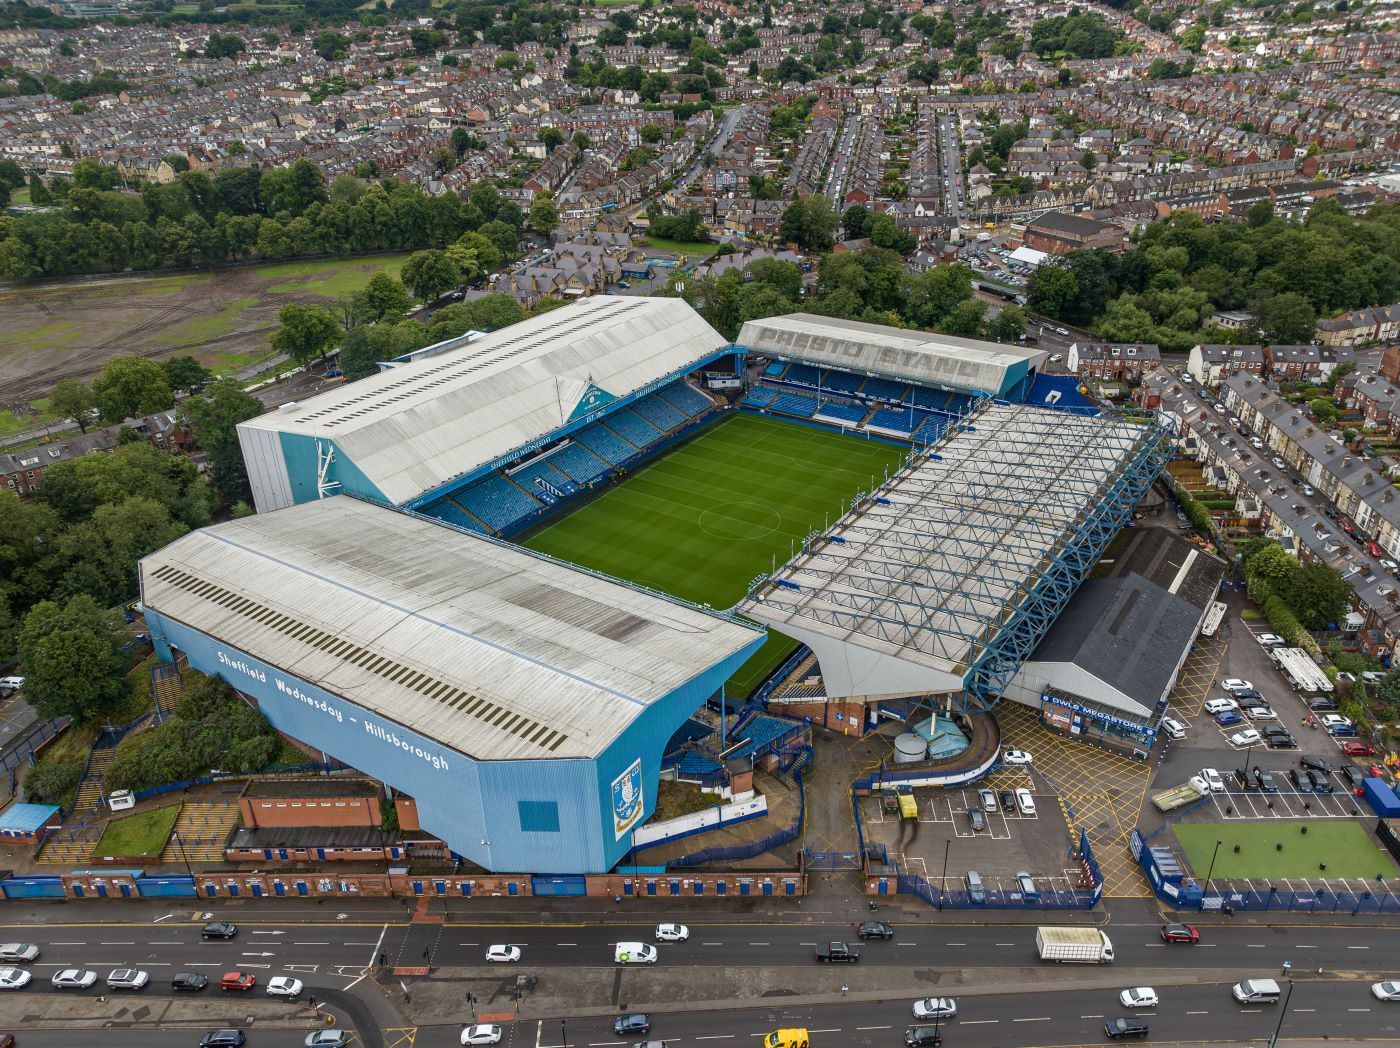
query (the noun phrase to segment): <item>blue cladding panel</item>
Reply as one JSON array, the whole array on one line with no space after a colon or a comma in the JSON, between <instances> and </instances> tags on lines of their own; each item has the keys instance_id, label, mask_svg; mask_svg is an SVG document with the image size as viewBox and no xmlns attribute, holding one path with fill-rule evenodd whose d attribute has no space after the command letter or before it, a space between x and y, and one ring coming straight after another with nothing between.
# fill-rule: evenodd
<instances>
[{"instance_id":1,"label":"blue cladding panel","mask_svg":"<svg viewBox=\"0 0 1400 1048\"><path fill-rule=\"evenodd\" d=\"M519 813L520 829L525 832L535 832L556 833L560 830L558 806L555 802L545 801L522 801L517 802Z\"/></svg>"},{"instance_id":2,"label":"blue cladding panel","mask_svg":"<svg viewBox=\"0 0 1400 1048\"><path fill-rule=\"evenodd\" d=\"M319 496L317 483L318 469L317 443L315 439L297 434L281 433L280 438L290 486L296 504L318 500ZM336 447L327 479L340 482L341 488L333 489L333 493L352 492L383 502L387 501L383 494L354 464L342 451Z\"/></svg>"}]
</instances>

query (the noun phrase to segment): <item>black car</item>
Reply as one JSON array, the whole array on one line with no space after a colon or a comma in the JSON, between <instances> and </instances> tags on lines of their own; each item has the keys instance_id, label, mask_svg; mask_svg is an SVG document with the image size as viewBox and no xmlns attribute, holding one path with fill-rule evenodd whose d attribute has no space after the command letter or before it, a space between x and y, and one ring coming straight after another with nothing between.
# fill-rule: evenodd
<instances>
[{"instance_id":1,"label":"black car","mask_svg":"<svg viewBox=\"0 0 1400 1048\"><path fill-rule=\"evenodd\" d=\"M1313 792L1320 794L1329 794L1333 792L1333 787L1328 776L1316 770L1307 770L1307 774L1311 781Z\"/></svg>"},{"instance_id":2,"label":"black car","mask_svg":"<svg viewBox=\"0 0 1400 1048\"><path fill-rule=\"evenodd\" d=\"M181 972L173 976L171 983L173 991L202 991L208 984L208 977L200 973Z\"/></svg>"},{"instance_id":3,"label":"black car","mask_svg":"<svg viewBox=\"0 0 1400 1048\"><path fill-rule=\"evenodd\" d=\"M1359 794L1365 776L1362 770L1351 764L1344 764L1340 770L1340 774L1347 780L1348 786L1353 792Z\"/></svg>"},{"instance_id":4,"label":"black car","mask_svg":"<svg viewBox=\"0 0 1400 1048\"><path fill-rule=\"evenodd\" d=\"M1309 699L1307 703L1309 709L1315 712L1336 712L1339 708L1338 704L1333 698L1320 696Z\"/></svg>"},{"instance_id":5,"label":"black car","mask_svg":"<svg viewBox=\"0 0 1400 1048\"><path fill-rule=\"evenodd\" d=\"M1286 729L1278 725L1270 725L1264 729L1263 736L1266 745L1272 748L1297 748L1296 738Z\"/></svg>"},{"instance_id":6,"label":"black car","mask_svg":"<svg viewBox=\"0 0 1400 1048\"><path fill-rule=\"evenodd\" d=\"M1105 1022L1105 1033L1111 1039L1116 1039L1138 1037L1146 1037L1150 1031L1147 1024L1141 1020L1134 1018L1117 1018Z\"/></svg>"},{"instance_id":7,"label":"black car","mask_svg":"<svg viewBox=\"0 0 1400 1048\"><path fill-rule=\"evenodd\" d=\"M1333 767L1327 760L1314 756L1304 756L1299 758L1299 764L1300 768L1321 772L1325 775L1329 774L1333 771Z\"/></svg>"},{"instance_id":8,"label":"black car","mask_svg":"<svg viewBox=\"0 0 1400 1048\"><path fill-rule=\"evenodd\" d=\"M981 811L974 807L970 807L967 811L967 816L973 832L982 832L986 827L986 821Z\"/></svg>"},{"instance_id":9,"label":"black car","mask_svg":"<svg viewBox=\"0 0 1400 1048\"><path fill-rule=\"evenodd\" d=\"M206 923L203 927L201 933L203 939L219 939L226 940L234 938L237 933L237 926L230 922L217 921Z\"/></svg>"},{"instance_id":10,"label":"black car","mask_svg":"<svg viewBox=\"0 0 1400 1048\"><path fill-rule=\"evenodd\" d=\"M206 1033L201 1039L199 1043L200 1048L240 1048L245 1044L246 1038L242 1030L235 1029L221 1029Z\"/></svg>"},{"instance_id":11,"label":"black car","mask_svg":"<svg viewBox=\"0 0 1400 1048\"><path fill-rule=\"evenodd\" d=\"M931 1048L936 1048L942 1044L942 1037L935 1026L910 1026L906 1031L904 1041L907 1048L922 1048L927 1045Z\"/></svg>"},{"instance_id":12,"label":"black car","mask_svg":"<svg viewBox=\"0 0 1400 1048\"><path fill-rule=\"evenodd\" d=\"M858 935L861 939L882 939L887 940L892 938L894 934L892 926L885 922L873 921L868 921L860 924L857 929Z\"/></svg>"},{"instance_id":13,"label":"black car","mask_svg":"<svg viewBox=\"0 0 1400 1048\"><path fill-rule=\"evenodd\" d=\"M1234 770L1234 776L1239 786L1246 790L1258 789L1259 785L1254 778L1250 775L1248 771L1242 768L1238 768Z\"/></svg>"},{"instance_id":14,"label":"black car","mask_svg":"<svg viewBox=\"0 0 1400 1048\"><path fill-rule=\"evenodd\" d=\"M1016 812L1016 803L1014 793L1009 790L1003 790L999 792L999 799L1003 812Z\"/></svg>"},{"instance_id":15,"label":"black car","mask_svg":"<svg viewBox=\"0 0 1400 1048\"><path fill-rule=\"evenodd\" d=\"M1243 689L1231 693L1241 706L1256 705L1265 705L1263 697L1256 689Z\"/></svg>"},{"instance_id":16,"label":"black car","mask_svg":"<svg viewBox=\"0 0 1400 1048\"><path fill-rule=\"evenodd\" d=\"M1307 769L1290 769L1289 773L1289 777L1298 792L1303 793L1312 792L1312 781L1311 776Z\"/></svg>"},{"instance_id":17,"label":"black car","mask_svg":"<svg viewBox=\"0 0 1400 1048\"><path fill-rule=\"evenodd\" d=\"M616 1035L647 1034L651 1028L649 1018L646 1014L636 1013L627 1015L618 1016L614 1022L614 1031Z\"/></svg>"},{"instance_id":18,"label":"black car","mask_svg":"<svg viewBox=\"0 0 1400 1048\"><path fill-rule=\"evenodd\" d=\"M1274 793L1278 792L1278 787L1275 779L1270 770L1263 768L1260 766L1255 766L1253 770L1253 776L1259 788L1262 792Z\"/></svg>"}]
</instances>

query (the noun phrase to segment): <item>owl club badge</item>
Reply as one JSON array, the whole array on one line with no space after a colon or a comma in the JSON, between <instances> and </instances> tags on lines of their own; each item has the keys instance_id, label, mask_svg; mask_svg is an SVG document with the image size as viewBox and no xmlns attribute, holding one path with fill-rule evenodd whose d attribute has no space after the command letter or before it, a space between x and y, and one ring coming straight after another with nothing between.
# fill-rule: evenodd
<instances>
[{"instance_id":1,"label":"owl club badge","mask_svg":"<svg viewBox=\"0 0 1400 1048\"><path fill-rule=\"evenodd\" d=\"M634 763L612 782L612 796L615 838L619 839L640 820L643 808L641 763L639 758Z\"/></svg>"}]
</instances>

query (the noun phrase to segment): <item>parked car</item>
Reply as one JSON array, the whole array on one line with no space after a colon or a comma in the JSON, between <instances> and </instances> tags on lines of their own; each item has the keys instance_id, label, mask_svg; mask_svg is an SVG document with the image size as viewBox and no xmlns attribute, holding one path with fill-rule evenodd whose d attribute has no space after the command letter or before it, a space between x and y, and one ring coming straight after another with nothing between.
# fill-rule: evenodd
<instances>
[{"instance_id":1,"label":"parked car","mask_svg":"<svg viewBox=\"0 0 1400 1048\"><path fill-rule=\"evenodd\" d=\"M347 1048L350 1042L350 1033L346 1031L337 1029L325 1029L309 1033L303 1042L304 1048Z\"/></svg>"},{"instance_id":2,"label":"parked car","mask_svg":"<svg viewBox=\"0 0 1400 1048\"><path fill-rule=\"evenodd\" d=\"M0 968L0 990L12 990L24 988L32 980L32 973L25 969L10 967Z\"/></svg>"},{"instance_id":3,"label":"parked car","mask_svg":"<svg viewBox=\"0 0 1400 1048\"><path fill-rule=\"evenodd\" d=\"M918 1019L944 1019L956 1017L957 1007L955 999L946 997L931 997L916 1001L913 1005L913 1016Z\"/></svg>"},{"instance_id":4,"label":"parked car","mask_svg":"<svg viewBox=\"0 0 1400 1048\"><path fill-rule=\"evenodd\" d=\"M1256 703L1244 707L1243 711L1245 715L1254 720L1273 720L1277 719L1275 712L1269 706Z\"/></svg>"},{"instance_id":5,"label":"parked car","mask_svg":"<svg viewBox=\"0 0 1400 1048\"><path fill-rule=\"evenodd\" d=\"M1250 681L1237 678L1228 678L1221 683L1224 690L1233 694L1242 691L1250 691L1254 690L1254 685Z\"/></svg>"},{"instance_id":6,"label":"parked car","mask_svg":"<svg viewBox=\"0 0 1400 1048\"><path fill-rule=\"evenodd\" d=\"M986 821L982 811L974 807L969 807L967 811L967 816L971 827L974 832L980 832L986 829Z\"/></svg>"},{"instance_id":7,"label":"parked car","mask_svg":"<svg viewBox=\"0 0 1400 1048\"><path fill-rule=\"evenodd\" d=\"M1138 1038L1147 1036L1149 1032L1149 1027L1144 1021L1133 1018L1117 1018L1106 1021L1105 1026L1105 1033L1111 1039Z\"/></svg>"},{"instance_id":8,"label":"parked car","mask_svg":"<svg viewBox=\"0 0 1400 1048\"><path fill-rule=\"evenodd\" d=\"M1290 769L1289 774L1289 778L1294 785L1296 790L1301 793L1312 791L1312 780L1311 775L1307 769Z\"/></svg>"},{"instance_id":9,"label":"parked car","mask_svg":"<svg viewBox=\"0 0 1400 1048\"><path fill-rule=\"evenodd\" d=\"M1336 711L1339 707L1336 700L1328 696L1317 696L1307 700L1307 705L1309 709L1315 712L1323 712Z\"/></svg>"},{"instance_id":10,"label":"parked car","mask_svg":"<svg viewBox=\"0 0 1400 1048\"><path fill-rule=\"evenodd\" d=\"M290 977L278 976L270 979L266 989L267 995L292 999L296 997L303 991L303 984L300 980Z\"/></svg>"},{"instance_id":11,"label":"parked car","mask_svg":"<svg viewBox=\"0 0 1400 1048\"><path fill-rule=\"evenodd\" d=\"M118 969L110 972L106 981L110 989L141 989L149 983L149 974L143 970L125 969Z\"/></svg>"},{"instance_id":12,"label":"parked car","mask_svg":"<svg viewBox=\"0 0 1400 1048\"><path fill-rule=\"evenodd\" d=\"M1123 990L1119 996L1120 1004L1124 1007L1133 1008L1156 1007L1159 1003L1159 998L1154 989L1149 987L1138 987Z\"/></svg>"},{"instance_id":13,"label":"parked car","mask_svg":"<svg viewBox=\"0 0 1400 1048\"><path fill-rule=\"evenodd\" d=\"M978 792L979 801L983 811L989 813L996 813L999 809L996 794L991 789L980 789Z\"/></svg>"},{"instance_id":14,"label":"parked car","mask_svg":"<svg viewBox=\"0 0 1400 1048\"><path fill-rule=\"evenodd\" d=\"M517 962L521 959L522 953L521 948L517 946L504 944L497 944L489 946L486 956L486 960L491 963L512 963Z\"/></svg>"},{"instance_id":15,"label":"parked car","mask_svg":"<svg viewBox=\"0 0 1400 1048\"><path fill-rule=\"evenodd\" d=\"M21 943L6 943L0 945L0 962L17 963L35 961L39 956L39 949L36 945Z\"/></svg>"},{"instance_id":16,"label":"parked car","mask_svg":"<svg viewBox=\"0 0 1400 1048\"><path fill-rule=\"evenodd\" d=\"M1261 741L1261 734L1256 730L1251 728L1236 733L1230 736L1228 740L1232 746L1240 747L1253 745Z\"/></svg>"},{"instance_id":17,"label":"parked car","mask_svg":"<svg viewBox=\"0 0 1400 1048\"><path fill-rule=\"evenodd\" d=\"M249 992L256 986L256 977L254 973L237 970L231 970L224 973L220 980L220 988L225 991L240 992Z\"/></svg>"},{"instance_id":18,"label":"parked car","mask_svg":"<svg viewBox=\"0 0 1400 1048\"><path fill-rule=\"evenodd\" d=\"M1030 791L1025 788L1016 789L1016 797L1017 805L1021 813L1028 816L1036 814L1036 808L1034 798Z\"/></svg>"},{"instance_id":19,"label":"parked car","mask_svg":"<svg viewBox=\"0 0 1400 1048\"><path fill-rule=\"evenodd\" d=\"M57 989L86 989L94 985L97 980L97 974L91 970L81 969L64 969L55 973L51 979L52 986Z\"/></svg>"},{"instance_id":20,"label":"parked car","mask_svg":"<svg viewBox=\"0 0 1400 1048\"><path fill-rule=\"evenodd\" d=\"M1201 776L1207 783L1211 792L1224 792L1226 788L1225 780L1217 770L1213 768L1206 768L1201 771Z\"/></svg>"},{"instance_id":21,"label":"parked car","mask_svg":"<svg viewBox=\"0 0 1400 1048\"><path fill-rule=\"evenodd\" d=\"M648 1015L641 1013L634 1013L626 1015L618 1016L613 1023L614 1033L620 1036L626 1035L645 1034L650 1031L651 1025Z\"/></svg>"},{"instance_id":22,"label":"parked car","mask_svg":"<svg viewBox=\"0 0 1400 1048\"><path fill-rule=\"evenodd\" d=\"M1217 715L1229 711L1238 709L1238 705L1235 700L1226 698L1217 698L1209 700L1205 703L1203 708L1206 713L1212 715Z\"/></svg>"},{"instance_id":23,"label":"parked car","mask_svg":"<svg viewBox=\"0 0 1400 1048\"><path fill-rule=\"evenodd\" d=\"M1368 743L1359 741L1355 741L1342 744L1342 752L1348 756L1373 756L1376 752L1373 746Z\"/></svg>"},{"instance_id":24,"label":"parked car","mask_svg":"<svg viewBox=\"0 0 1400 1048\"><path fill-rule=\"evenodd\" d=\"M1278 786L1275 778L1270 770L1259 766L1255 766L1252 772L1253 776L1261 791L1270 793L1274 793L1278 792Z\"/></svg>"},{"instance_id":25,"label":"parked car","mask_svg":"<svg viewBox=\"0 0 1400 1048\"><path fill-rule=\"evenodd\" d=\"M246 1043L246 1037L243 1031L231 1028L206 1032L202 1037L199 1043L200 1048L240 1048Z\"/></svg>"},{"instance_id":26,"label":"parked car","mask_svg":"<svg viewBox=\"0 0 1400 1048\"><path fill-rule=\"evenodd\" d=\"M1238 710L1231 709L1223 711L1215 716L1215 720L1220 727L1227 727L1242 722L1244 718Z\"/></svg>"},{"instance_id":27,"label":"parked car","mask_svg":"<svg viewBox=\"0 0 1400 1048\"><path fill-rule=\"evenodd\" d=\"M1365 777L1362 770L1353 765L1348 764L1342 766L1338 771L1347 782L1347 786L1353 794L1360 796L1362 792L1362 783Z\"/></svg>"},{"instance_id":28,"label":"parked car","mask_svg":"<svg viewBox=\"0 0 1400 1048\"><path fill-rule=\"evenodd\" d=\"M1270 748L1297 748L1297 743L1292 733L1280 725L1270 724L1263 729L1264 741Z\"/></svg>"},{"instance_id":29,"label":"parked car","mask_svg":"<svg viewBox=\"0 0 1400 1048\"><path fill-rule=\"evenodd\" d=\"M194 992L202 991L209 983L208 977L201 973L182 972L174 975L171 981L172 991Z\"/></svg>"},{"instance_id":30,"label":"parked car","mask_svg":"<svg viewBox=\"0 0 1400 1048\"><path fill-rule=\"evenodd\" d=\"M1265 633L1257 635L1256 639L1261 646L1268 647L1277 647L1286 646L1287 642L1284 638L1276 634L1270 633Z\"/></svg>"},{"instance_id":31,"label":"parked car","mask_svg":"<svg viewBox=\"0 0 1400 1048\"><path fill-rule=\"evenodd\" d=\"M1392 981L1382 981L1372 985L1371 990L1373 995L1380 1001L1392 1002L1400 1000L1400 983Z\"/></svg>"},{"instance_id":32,"label":"parked car","mask_svg":"<svg viewBox=\"0 0 1400 1048\"><path fill-rule=\"evenodd\" d=\"M1004 763L1011 765L1028 765L1032 764L1032 755L1025 751L1012 749L1004 752L1003 757Z\"/></svg>"},{"instance_id":33,"label":"parked car","mask_svg":"<svg viewBox=\"0 0 1400 1048\"><path fill-rule=\"evenodd\" d=\"M998 793L1001 809L1004 813L1013 812L1016 810L1016 803L1013 791L1009 790L1002 790Z\"/></svg>"}]
</instances>

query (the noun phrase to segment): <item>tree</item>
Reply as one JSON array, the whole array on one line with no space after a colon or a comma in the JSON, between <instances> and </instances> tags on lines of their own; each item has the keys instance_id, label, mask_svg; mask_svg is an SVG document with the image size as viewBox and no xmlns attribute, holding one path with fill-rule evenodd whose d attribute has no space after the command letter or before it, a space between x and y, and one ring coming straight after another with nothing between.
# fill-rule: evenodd
<instances>
[{"instance_id":1,"label":"tree","mask_svg":"<svg viewBox=\"0 0 1400 1048\"><path fill-rule=\"evenodd\" d=\"M392 327L387 324L374 324L353 329L346 334L339 351L339 361L341 369L349 382L376 373L378 362L390 359L396 355Z\"/></svg>"},{"instance_id":2,"label":"tree","mask_svg":"<svg viewBox=\"0 0 1400 1048\"><path fill-rule=\"evenodd\" d=\"M102 421L109 423L115 423L165 410L173 405L173 395L164 370L156 362L135 356L114 357L104 365L102 372L92 383L92 390Z\"/></svg>"},{"instance_id":3,"label":"tree","mask_svg":"<svg viewBox=\"0 0 1400 1048\"><path fill-rule=\"evenodd\" d=\"M796 243L806 251L814 254L828 252L834 244L834 234L840 223L840 219L825 196L814 196L806 201L796 200L784 210L781 220L781 234L785 240Z\"/></svg>"},{"instance_id":4,"label":"tree","mask_svg":"<svg viewBox=\"0 0 1400 1048\"><path fill-rule=\"evenodd\" d=\"M793 262L769 258L760 258L746 264L744 271L754 284L766 284L775 289L781 297L792 302L800 301L802 294L802 276L800 268Z\"/></svg>"},{"instance_id":5,"label":"tree","mask_svg":"<svg viewBox=\"0 0 1400 1048\"><path fill-rule=\"evenodd\" d=\"M303 364L324 356L337 344L343 332L331 312L324 307L291 303L278 311L280 326L270 339L273 350Z\"/></svg>"},{"instance_id":6,"label":"tree","mask_svg":"<svg viewBox=\"0 0 1400 1048\"><path fill-rule=\"evenodd\" d=\"M421 301L432 302L461 283L461 273L446 253L440 250L426 250L413 253L401 268L400 279Z\"/></svg>"},{"instance_id":7,"label":"tree","mask_svg":"<svg viewBox=\"0 0 1400 1048\"><path fill-rule=\"evenodd\" d=\"M1040 266L1027 282L1027 303L1033 311L1055 319L1060 319L1071 306L1080 290L1076 276L1061 264L1052 263Z\"/></svg>"},{"instance_id":8,"label":"tree","mask_svg":"<svg viewBox=\"0 0 1400 1048\"><path fill-rule=\"evenodd\" d=\"M1005 305L999 312L987 325L987 336L998 341L1009 342L1016 341L1025 331L1025 313L1020 307L1013 305Z\"/></svg>"},{"instance_id":9,"label":"tree","mask_svg":"<svg viewBox=\"0 0 1400 1048\"><path fill-rule=\"evenodd\" d=\"M582 151L590 149L593 143L590 138L584 131L577 131L573 133L571 140L575 147Z\"/></svg>"},{"instance_id":10,"label":"tree","mask_svg":"<svg viewBox=\"0 0 1400 1048\"><path fill-rule=\"evenodd\" d=\"M213 373L188 355L160 361L160 366L172 390L188 393L196 393L203 389L213 378Z\"/></svg>"},{"instance_id":11,"label":"tree","mask_svg":"<svg viewBox=\"0 0 1400 1048\"><path fill-rule=\"evenodd\" d=\"M518 251L518 233L517 228L497 218L482 225L478 232L492 242L500 253L503 259L513 258Z\"/></svg>"},{"instance_id":12,"label":"tree","mask_svg":"<svg viewBox=\"0 0 1400 1048\"><path fill-rule=\"evenodd\" d=\"M1081 155L1080 162L1081 166L1087 171L1092 171L1098 166L1098 158L1095 152L1091 150L1087 150Z\"/></svg>"},{"instance_id":13,"label":"tree","mask_svg":"<svg viewBox=\"0 0 1400 1048\"><path fill-rule=\"evenodd\" d=\"M1349 607L1349 600L1353 591L1351 586L1336 569L1319 562L1300 563L1277 590L1304 627L1311 630L1334 629L1342 622Z\"/></svg>"},{"instance_id":14,"label":"tree","mask_svg":"<svg viewBox=\"0 0 1400 1048\"><path fill-rule=\"evenodd\" d=\"M238 423L257 416L265 411L262 402L246 391L235 378L221 378L208 385L200 396L190 398L182 404L182 414L191 424L195 438L206 454L211 480L225 505L251 498L246 468L236 430Z\"/></svg>"},{"instance_id":15,"label":"tree","mask_svg":"<svg viewBox=\"0 0 1400 1048\"><path fill-rule=\"evenodd\" d=\"M81 432L85 433L90 420L89 416L96 406L96 399L91 389L75 378L68 377L59 381L51 391L49 399L51 407L62 417L70 418L78 424Z\"/></svg>"},{"instance_id":16,"label":"tree","mask_svg":"<svg viewBox=\"0 0 1400 1048\"><path fill-rule=\"evenodd\" d=\"M538 193L531 203L528 213L528 224L531 229L540 235L548 237L559 224L559 215L551 194L547 192Z\"/></svg>"},{"instance_id":17,"label":"tree","mask_svg":"<svg viewBox=\"0 0 1400 1048\"><path fill-rule=\"evenodd\" d=\"M1334 423L1338 416L1338 411L1334 404L1326 398L1320 397L1309 401L1309 410L1318 421L1327 424Z\"/></svg>"},{"instance_id":18,"label":"tree","mask_svg":"<svg viewBox=\"0 0 1400 1048\"><path fill-rule=\"evenodd\" d=\"M563 141L563 134L557 128L551 127L546 127L541 130L539 137L542 143L545 145L547 152L552 153Z\"/></svg>"},{"instance_id":19,"label":"tree","mask_svg":"<svg viewBox=\"0 0 1400 1048\"><path fill-rule=\"evenodd\" d=\"M940 325L947 334L968 337L976 337L980 332L982 321L987 308L987 302L973 298L959 303Z\"/></svg>"},{"instance_id":20,"label":"tree","mask_svg":"<svg viewBox=\"0 0 1400 1048\"><path fill-rule=\"evenodd\" d=\"M1273 334L1273 341L1284 344L1302 344L1311 340L1315 332L1317 314L1311 302L1299 293L1286 291L1261 297L1254 302L1252 308L1260 328Z\"/></svg>"},{"instance_id":21,"label":"tree","mask_svg":"<svg viewBox=\"0 0 1400 1048\"><path fill-rule=\"evenodd\" d=\"M842 217L842 227L845 238L849 240L861 239L870 235L870 228L873 217L871 213L863 204L853 204L848 206Z\"/></svg>"},{"instance_id":22,"label":"tree","mask_svg":"<svg viewBox=\"0 0 1400 1048\"><path fill-rule=\"evenodd\" d=\"M125 662L114 632L114 624L90 596L75 596L62 605L46 600L35 605L25 618L19 641L20 669L25 679L25 699L42 717L53 718L66 715L80 721L96 715L120 701L125 693Z\"/></svg>"},{"instance_id":23,"label":"tree","mask_svg":"<svg viewBox=\"0 0 1400 1048\"><path fill-rule=\"evenodd\" d=\"M397 319L405 314L413 304L408 292L400 280L386 273L375 274L355 297L356 312L372 323L387 318Z\"/></svg>"},{"instance_id":24,"label":"tree","mask_svg":"<svg viewBox=\"0 0 1400 1048\"><path fill-rule=\"evenodd\" d=\"M489 331L494 331L525 319L525 313L516 300L507 294L489 294L463 304L462 309L471 327Z\"/></svg>"}]
</instances>

